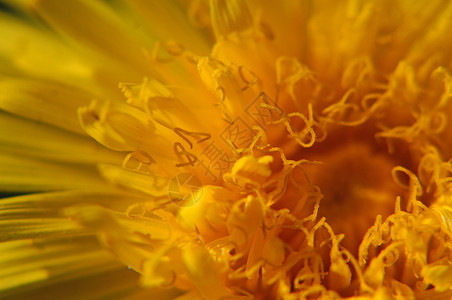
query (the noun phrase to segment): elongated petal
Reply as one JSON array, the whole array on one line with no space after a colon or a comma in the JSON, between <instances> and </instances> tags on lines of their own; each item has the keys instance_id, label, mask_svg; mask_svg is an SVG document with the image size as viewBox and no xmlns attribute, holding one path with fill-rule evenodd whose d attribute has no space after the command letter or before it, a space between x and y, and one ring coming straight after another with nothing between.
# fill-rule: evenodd
<instances>
[{"instance_id":1,"label":"elongated petal","mask_svg":"<svg viewBox=\"0 0 452 300\"><path fill-rule=\"evenodd\" d=\"M99 163L103 161L106 163L121 163L123 158L122 154L108 150L93 141L88 137L76 134L37 122L13 116L8 114L0 113L0 137L1 149L13 152L17 155L34 156L53 160L77 163ZM12 135L10 132L11 127L15 129L16 134ZM24 140L25 135L30 138Z\"/></svg>"},{"instance_id":2,"label":"elongated petal","mask_svg":"<svg viewBox=\"0 0 452 300\"><path fill-rule=\"evenodd\" d=\"M139 70L143 67L139 58L143 56L140 51L141 45L129 37L118 24L109 22L108 17L102 17L103 10L89 4L89 1L76 1L63 4L61 1L47 0L36 1L35 7L39 14L50 23L59 31L100 51L106 56L110 56L133 66ZM123 42L117 43L118 39Z\"/></svg>"},{"instance_id":3,"label":"elongated petal","mask_svg":"<svg viewBox=\"0 0 452 300\"><path fill-rule=\"evenodd\" d=\"M28 192L77 188L88 189L105 188L105 184L97 174L96 169L91 167L76 165L55 163L28 157L22 157L9 153L0 153L0 190L13 192L14 191Z\"/></svg>"}]
</instances>

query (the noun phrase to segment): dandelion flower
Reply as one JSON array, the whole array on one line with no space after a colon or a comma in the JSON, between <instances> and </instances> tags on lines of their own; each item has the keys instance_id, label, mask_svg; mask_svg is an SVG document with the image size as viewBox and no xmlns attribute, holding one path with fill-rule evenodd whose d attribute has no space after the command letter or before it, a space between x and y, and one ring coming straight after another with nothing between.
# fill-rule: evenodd
<instances>
[{"instance_id":1,"label":"dandelion flower","mask_svg":"<svg viewBox=\"0 0 452 300\"><path fill-rule=\"evenodd\" d=\"M0 15L0 191L0 297L11 299L395 299L445 299L452 296L452 39L452 1L305 0L257 1L233 0L113 1L2 0Z\"/></svg>"}]
</instances>

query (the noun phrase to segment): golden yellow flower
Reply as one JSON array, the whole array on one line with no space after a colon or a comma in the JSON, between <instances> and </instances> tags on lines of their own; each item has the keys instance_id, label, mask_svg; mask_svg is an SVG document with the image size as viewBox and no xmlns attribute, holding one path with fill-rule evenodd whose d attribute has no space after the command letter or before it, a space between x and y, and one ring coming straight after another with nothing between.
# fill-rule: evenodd
<instances>
[{"instance_id":1,"label":"golden yellow flower","mask_svg":"<svg viewBox=\"0 0 452 300\"><path fill-rule=\"evenodd\" d=\"M0 298L15 299L370 299L449 299L452 295L452 122L452 1L378 0L221 0L125 1L57 0L23 1L6 0L0 1L0 191Z\"/></svg>"}]
</instances>

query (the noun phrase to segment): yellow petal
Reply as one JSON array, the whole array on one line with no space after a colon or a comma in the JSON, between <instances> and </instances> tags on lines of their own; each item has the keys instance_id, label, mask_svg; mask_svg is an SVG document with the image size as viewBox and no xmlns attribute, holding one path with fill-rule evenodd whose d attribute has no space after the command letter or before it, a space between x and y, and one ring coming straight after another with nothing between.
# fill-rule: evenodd
<instances>
[{"instance_id":1,"label":"yellow petal","mask_svg":"<svg viewBox=\"0 0 452 300\"><path fill-rule=\"evenodd\" d=\"M79 84L86 87L93 87L91 80L93 79L94 68L81 59L73 50L48 34L9 16L2 14L0 20L0 33L6 40L0 44L0 55L8 58L10 64L14 67L28 74L40 77L54 79L67 84Z\"/></svg>"},{"instance_id":2,"label":"yellow petal","mask_svg":"<svg viewBox=\"0 0 452 300\"><path fill-rule=\"evenodd\" d=\"M124 292L136 285L137 276L116 262L112 254L100 247L96 240L92 237L78 237L72 238L29 240L14 241L0 244L0 264L1 268L0 275L0 284L2 288L0 297L10 299L45 299L49 297L56 299L67 298L69 294L89 300L98 296ZM115 282L113 288L111 282Z\"/></svg>"},{"instance_id":3,"label":"yellow petal","mask_svg":"<svg viewBox=\"0 0 452 300\"><path fill-rule=\"evenodd\" d=\"M212 20L212 26L218 40L219 39L223 38L234 32L240 32L250 28L253 24L253 20L248 5L249 1L241 0L210 0L210 12Z\"/></svg>"},{"instance_id":4,"label":"yellow petal","mask_svg":"<svg viewBox=\"0 0 452 300\"><path fill-rule=\"evenodd\" d=\"M53 237L61 237L70 234L74 235L83 233L83 229L73 221L61 218L26 218L24 219L0 220L1 234L0 241L4 241L22 239L30 238Z\"/></svg>"},{"instance_id":5,"label":"yellow petal","mask_svg":"<svg viewBox=\"0 0 452 300\"><path fill-rule=\"evenodd\" d=\"M264 181L267 177L271 175L271 172L269 164L273 161L273 156L265 156L258 158L251 155L247 155L242 157L236 162L232 168L231 172L224 175L225 179L233 181L234 183L243 188L248 187L257 186Z\"/></svg>"},{"instance_id":6,"label":"yellow petal","mask_svg":"<svg viewBox=\"0 0 452 300\"><path fill-rule=\"evenodd\" d=\"M452 286L452 265L428 265L422 268L421 274L426 284L432 284L438 292L449 290Z\"/></svg>"},{"instance_id":7,"label":"yellow petal","mask_svg":"<svg viewBox=\"0 0 452 300\"><path fill-rule=\"evenodd\" d=\"M192 248L190 249L186 249L183 256L184 263L191 281L205 299L220 299L231 294L226 290L222 281L216 265L205 250L201 248Z\"/></svg>"},{"instance_id":8,"label":"yellow petal","mask_svg":"<svg viewBox=\"0 0 452 300\"><path fill-rule=\"evenodd\" d=\"M180 2L151 0L152 1L142 0L133 0L129 2L143 18L143 21L149 28L148 32L155 34L159 39L166 40L175 40L179 42L187 48L195 52L200 55L208 55L210 47L209 38L197 29L192 26L189 22L186 11L187 8L180 4Z\"/></svg>"},{"instance_id":9,"label":"yellow petal","mask_svg":"<svg viewBox=\"0 0 452 300\"><path fill-rule=\"evenodd\" d=\"M36 159L28 157L22 157L5 152L0 154L0 190L5 191L17 192L20 191L25 192L69 189L73 188L90 189L102 189L106 187L105 183L97 173L96 169L92 167L69 164L53 163L40 159Z\"/></svg>"},{"instance_id":10,"label":"yellow petal","mask_svg":"<svg viewBox=\"0 0 452 300\"><path fill-rule=\"evenodd\" d=\"M161 175L157 173L155 174L148 174L137 172L131 171L118 166L110 165L100 165L99 168L100 173L107 179L112 182L125 187L131 188L150 195L157 197L167 196L168 191L167 190L168 178Z\"/></svg>"},{"instance_id":11,"label":"yellow petal","mask_svg":"<svg viewBox=\"0 0 452 300\"><path fill-rule=\"evenodd\" d=\"M119 153L108 150L93 141L88 137L79 135L44 124L13 116L8 114L0 113L0 149L15 153L16 155L40 157L50 160L61 161L75 163L92 164L102 162L120 164L123 159L123 155ZM15 129L15 134L11 134L11 129Z\"/></svg>"},{"instance_id":12,"label":"yellow petal","mask_svg":"<svg viewBox=\"0 0 452 300\"><path fill-rule=\"evenodd\" d=\"M142 59L143 55L141 49L142 45L131 38L120 25L119 19L115 22L111 22L110 17L105 11L109 9L98 4L94 4L89 1L77 1L63 4L62 2L53 0L43 0L35 2L35 8L39 14L57 30L80 42L86 43L88 45L101 52L105 56L109 56L126 64L129 68L134 68L139 71L143 69ZM121 43L116 42L121 39Z\"/></svg>"},{"instance_id":13,"label":"yellow petal","mask_svg":"<svg viewBox=\"0 0 452 300\"><path fill-rule=\"evenodd\" d=\"M78 133L85 134L80 125L77 118L76 109L80 106L86 105L90 102L93 95L83 91L63 85L41 81L22 79L15 79L6 77L0 79L0 88L2 92L0 95L0 108L7 111L30 119L52 124L61 128L67 129Z\"/></svg>"},{"instance_id":14,"label":"yellow petal","mask_svg":"<svg viewBox=\"0 0 452 300\"><path fill-rule=\"evenodd\" d=\"M349 286L351 281L352 275L350 268L343 257L341 253L336 249L332 249L330 252L331 266L330 264L329 283L333 289L338 290L345 288Z\"/></svg>"},{"instance_id":15,"label":"yellow petal","mask_svg":"<svg viewBox=\"0 0 452 300\"><path fill-rule=\"evenodd\" d=\"M120 151L134 151L138 149L143 150L153 155L158 154L168 156L168 149L173 149L172 144L161 136L156 134L156 126L153 120L141 110L121 103L102 102L94 99L89 106L79 108L78 112L81 125L85 131L102 144L109 148Z\"/></svg>"}]
</instances>

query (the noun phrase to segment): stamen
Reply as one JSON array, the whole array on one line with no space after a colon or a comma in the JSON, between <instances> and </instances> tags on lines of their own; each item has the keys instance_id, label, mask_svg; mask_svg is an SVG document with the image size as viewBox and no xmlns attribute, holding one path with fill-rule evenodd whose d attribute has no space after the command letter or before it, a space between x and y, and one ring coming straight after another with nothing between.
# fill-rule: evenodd
<instances>
[{"instance_id":1,"label":"stamen","mask_svg":"<svg viewBox=\"0 0 452 300\"><path fill-rule=\"evenodd\" d=\"M128 154L127 154L122 163L122 167L125 168L131 168L129 165L129 161L132 159L136 161L138 163L134 169L138 171L144 171L142 167L146 167L147 171L150 171L149 167L151 166L149 165L156 163L156 161L147 153L143 151L139 150L135 150L135 151Z\"/></svg>"},{"instance_id":2,"label":"stamen","mask_svg":"<svg viewBox=\"0 0 452 300\"><path fill-rule=\"evenodd\" d=\"M243 88L242 86L242 91L244 91L251 87L257 83L258 79L255 73L247 68L246 66L239 66L238 68L238 72L241 79L244 81L246 85Z\"/></svg>"},{"instance_id":3,"label":"stamen","mask_svg":"<svg viewBox=\"0 0 452 300\"><path fill-rule=\"evenodd\" d=\"M291 136L293 138L302 146L305 148L309 148L315 143L316 137L316 133L313 128L315 126L321 127L320 123L313 120L312 108L312 104L308 104L309 115L309 119L301 113L297 112L290 113L284 116L280 119L276 121L271 122L271 124L276 124L283 123L286 127L287 130ZM300 131L296 132L294 131L289 119L297 117L304 122L304 128ZM303 141L308 137L308 142Z\"/></svg>"},{"instance_id":4,"label":"stamen","mask_svg":"<svg viewBox=\"0 0 452 300\"><path fill-rule=\"evenodd\" d=\"M286 85L286 90L288 94L289 94L293 101L297 101L297 97L295 94L295 86L300 80L304 80L308 81L312 84L316 82L310 70L299 62L296 58L283 56L277 59L275 63L276 78L277 88L283 85Z\"/></svg>"},{"instance_id":5,"label":"stamen","mask_svg":"<svg viewBox=\"0 0 452 300\"><path fill-rule=\"evenodd\" d=\"M418 178L418 177L409 170L401 166L397 166L392 169L391 173L394 180L396 184L409 190L410 194L409 200L407 206L407 210L412 212L413 214L417 215L420 209L424 211L427 207L421 202L416 199L418 196L422 196L423 190ZM409 178L409 184L407 185L402 182L398 175L399 172L406 174Z\"/></svg>"},{"instance_id":6,"label":"stamen","mask_svg":"<svg viewBox=\"0 0 452 300\"><path fill-rule=\"evenodd\" d=\"M173 97L171 93L166 86L156 80L145 77L141 84L125 83L119 83L118 85L127 100L127 103L138 108L146 110L150 98L160 97L169 98Z\"/></svg>"},{"instance_id":7,"label":"stamen","mask_svg":"<svg viewBox=\"0 0 452 300\"><path fill-rule=\"evenodd\" d=\"M369 78L375 73L374 67L370 58L366 56L360 57L354 59L348 63L342 75L341 82L342 87L347 88L355 87L358 88L365 83L370 81Z\"/></svg>"}]
</instances>

